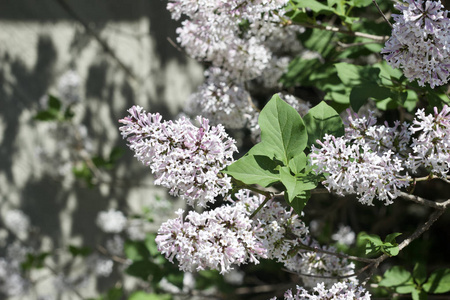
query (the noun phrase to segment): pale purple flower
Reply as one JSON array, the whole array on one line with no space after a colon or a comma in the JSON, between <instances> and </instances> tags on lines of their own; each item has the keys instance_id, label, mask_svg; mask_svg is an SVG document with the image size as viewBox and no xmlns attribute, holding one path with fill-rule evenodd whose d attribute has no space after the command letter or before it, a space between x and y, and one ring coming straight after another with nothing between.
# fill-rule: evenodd
<instances>
[{"instance_id":1,"label":"pale purple flower","mask_svg":"<svg viewBox=\"0 0 450 300\"><path fill-rule=\"evenodd\" d=\"M413 151L409 158L409 167L415 171L420 167L426 168L434 175L445 178L450 170L450 107L445 105L440 113L435 107L434 109L434 114L425 115L424 109L419 109L416 113L416 117L413 121L413 125L409 129L412 134L418 134L418 138L413 138L411 145Z\"/></svg>"},{"instance_id":2,"label":"pale purple flower","mask_svg":"<svg viewBox=\"0 0 450 300\"><path fill-rule=\"evenodd\" d=\"M290 251L296 248L306 238L309 233L308 229L297 214L293 212L292 208L287 209L278 202L270 199L259 212L254 217L256 224L264 230L256 232L258 237L267 251L268 258L275 259L280 262L284 262L291 257ZM248 190L241 190L234 195L247 209L249 214L256 210L260 204L264 201L265 197L261 195L254 195Z\"/></svg>"},{"instance_id":3,"label":"pale purple flower","mask_svg":"<svg viewBox=\"0 0 450 300\"><path fill-rule=\"evenodd\" d=\"M335 191L338 195L351 194L357 194L359 202L369 205L373 205L373 199L377 198L385 203L385 205L392 204L394 199L400 195L400 189L409 186L410 177L406 169L406 159L408 155L410 138L411 134L408 131L408 125L396 122L392 128L387 125L376 125L376 119L371 112L368 117L357 118L355 115L349 114L344 136L336 137L326 134L322 141L317 141L320 147L312 146L311 163L316 172L325 176L323 183L329 191Z\"/></svg>"},{"instance_id":4,"label":"pale purple flower","mask_svg":"<svg viewBox=\"0 0 450 300\"><path fill-rule=\"evenodd\" d=\"M99 213L96 220L97 225L105 232L108 233L119 233L123 231L127 223L127 220L124 214L120 211L112 209L107 210L109 211L103 211L99 212Z\"/></svg>"},{"instance_id":5,"label":"pale purple flower","mask_svg":"<svg viewBox=\"0 0 450 300\"><path fill-rule=\"evenodd\" d=\"M267 0L261 1L225 0L170 0L166 8L171 12L174 19L179 19L183 15L188 17L177 30L178 36L177 40L189 55L199 60L211 62L213 66L225 69L232 73L233 78L244 80L253 79L263 74L272 58L272 49L278 52L283 45L279 41L292 36L294 41L283 47L283 51L295 51L299 49L295 34L299 30L298 26L281 26L281 17L284 13L283 7L287 4L288 0ZM248 27L244 29L239 25L244 21L248 22Z\"/></svg>"},{"instance_id":6,"label":"pale purple flower","mask_svg":"<svg viewBox=\"0 0 450 300\"><path fill-rule=\"evenodd\" d=\"M250 95L243 85L235 83L231 76L230 72L216 67L210 67L205 73L206 80L198 89L196 93L192 94L185 108L185 112L191 115L200 114L209 120L213 124L221 124L227 128L234 129L244 128L250 117L257 113L252 104L252 100Z\"/></svg>"},{"instance_id":7,"label":"pale purple flower","mask_svg":"<svg viewBox=\"0 0 450 300\"><path fill-rule=\"evenodd\" d=\"M284 262L286 268L294 272L298 273L305 287L311 288L315 286L320 282L324 283L327 288L338 282L338 277L348 276L355 273L355 265L347 260L346 258L341 258L331 254L321 252L320 250L324 250L333 253L337 253L336 247L328 246L321 246L315 239L308 238L302 242L310 247L318 249L319 251L300 250L297 254L291 257ZM341 280L348 282L359 283L355 275Z\"/></svg>"},{"instance_id":8,"label":"pale purple flower","mask_svg":"<svg viewBox=\"0 0 450 300\"><path fill-rule=\"evenodd\" d=\"M323 283L319 283L314 287L312 293L297 285L297 289L295 293L292 292L292 290L288 290L284 295L284 300L371 300L371 294L362 287L350 282L338 282L332 285L328 290ZM270 299L272 300L276 300L277 296Z\"/></svg>"},{"instance_id":9,"label":"pale purple flower","mask_svg":"<svg viewBox=\"0 0 450 300\"><path fill-rule=\"evenodd\" d=\"M450 21L447 16L448 12L441 3L440 1L406 0L394 6L403 13L400 15L393 15L395 22L393 26L392 35L381 52L384 56L384 58L393 68L401 68L406 76L410 81L417 80L419 85L424 86L427 82L433 88L447 83L449 79L450 59Z\"/></svg>"},{"instance_id":10,"label":"pale purple flower","mask_svg":"<svg viewBox=\"0 0 450 300\"><path fill-rule=\"evenodd\" d=\"M169 220L161 225L156 240L160 252L173 262L174 257L178 262L180 270L187 271L202 270L207 268L219 270L222 274L231 270L233 265L239 265L251 262L257 264L260 258L266 257L266 251L257 236L258 227L254 225L243 205L226 205L211 211L206 211L201 214L191 211L186 217L186 221L183 220L183 210L178 210L176 219Z\"/></svg>"},{"instance_id":11,"label":"pale purple flower","mask_svg":"<svg viewBox=\"0 0 450 300\"><path fill-rule=\"evenodd\" d=\"M145 165L150 167L156 178L154 183L169 188L170 195L179 196L186 200L188 204L193 206L195 202L202 207L206 207L208 202L213 203L217 195L224 195L231 187L230 178L225 174L219 172L233 162L233 153L237 150L234 140L228 136L222 125L210 126L208 120L200 117L196 118L201 127L196 127L187 119L183 117L176 121L162 121L161 115L147 113L138 106L134 106L128 110L131 115L119 121L126 126L119 127L123 137L127 139L129 147L135 152L135 157Z\"/></svg>"},{"instance_id":12,"label":"pale purple flower","mask_svg":"<svg viewBox=\"0 0 450 300\"><path fill-rule=\"evenodd\" d=\"M350 226L345 226L341 224L339 225L338 231L333 234L332 234L331 238L338 243L345 245L350 246L355 242L356 235L355 233Z\"/></svg>"}]
</instances>

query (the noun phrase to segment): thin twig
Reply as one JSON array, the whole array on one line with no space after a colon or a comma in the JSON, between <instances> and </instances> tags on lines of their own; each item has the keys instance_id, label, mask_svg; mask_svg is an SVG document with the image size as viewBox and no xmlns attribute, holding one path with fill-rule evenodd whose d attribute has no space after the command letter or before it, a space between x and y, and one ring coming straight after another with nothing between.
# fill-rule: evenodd
<instances>
[{"instance_id":1,"label":"thin twig","mask_svg":"<svg viewBox=\"0 0 450 300\"><path fill-rule=\"evenodd\" d=\"M404 199L412 201L416 203L434 208L440 210L445 210L450 204L450 199L447 200L442 202L436 202L429 200L423 198L415 195L411 195L407 193L403 192L400 192L400 197L404 198Z\"/></svg>"},{"instance_id":2,"label":"thin twig","mask_svg":"<svg viewBox=\"0 0 450 300\"><path fill-rule=\"evenodd\" d=\"M400 251L409 245L413 241L419 237L431 227L439 218L445 211L445 209L439 208L434 211L430 216L428 220L421 226L416 229L410 236L400 243L398 247ZM364 281L363 280L363 285L366 285L368 281L372 276L379 265L385 260L391 256L383 254L370 264L365 267L371 267L371 270ZM450 199L447 201L445 201L450 203Z\"/></svg>"},{"instance_id":3,"label":"thin twig","mask_svg":"<svg viewBox=\"0 0 450 300\"><path fill-rule=\"evenodd\" d=\"M380 43L384 43L385 41L389 39L389 36L381 36L375 35L359 32L344 30L340 28L328 25L326 26L315 24L304 23L298 22L300 23L296 23L296 24L309 28L315 28L328 31L340 33L352 36L360 37L364 38L371 39Z\"/></svg>"},{"instance_id":4,"label":"thin twig","mask_svg":"<svg viewBox=\"0 0 450 300\"><path fill-rule=\"evenodd\" d=\"M373 2L380 13L385 21L388 23L391 28L393 28L393 26L389 21L378 5L376 1L377 0L372 0L372 2Z\"/></svg>"},{"instance_id":5,"label":"thin twig","mask_svg":"<svg viewBox=\"0 0 450 300\"><path fill-rule=\"evenodd\" d=\"M347 44L339 41L338 40L337 45L343 49L345 49L353 47L362 46L370 44L379 44L379 42L374 42L376 41L371 42L367 42L351 43Z\"/></svg>"},{"instance_id":6,"label":"thin twig","mask_svg":"<svg viewBox=\"0 0 450 300\"><path fill-rule=\"evenodd\" d=\"M309 246L304 244L300 244L302 248L300 250L312 251L312 252L329 254L337 257L344 258L351 260L359 261L363 262L370 263L374 262L377 259L369 258L365 258L349 255L336 252L328 251L320 248L312 247Z\"/></svg>"},{"instance_id":7,"label":"thin twig","mask_svg":"<svg viewBox=\"0 0 450 300\"><path fill-rule=\"evenodd\" d=\"M101 253L109 257L113 260L121 264L128 265L129 263L129 261L127 259L111 254L107 249L100 245L97 245L97 250Z\"/></svg>"},{"instance_id":8,"label":"thin twig","mask_svg":"<svg viewBox=\"0 0 450 300\"><path fill-rule=\"evenodd\" d=\"M252 219L265 205L268 201L272 199L271 197L266 196L266 198L258 207L250 216L249 218Z\"/></svg>"}]
</instances>

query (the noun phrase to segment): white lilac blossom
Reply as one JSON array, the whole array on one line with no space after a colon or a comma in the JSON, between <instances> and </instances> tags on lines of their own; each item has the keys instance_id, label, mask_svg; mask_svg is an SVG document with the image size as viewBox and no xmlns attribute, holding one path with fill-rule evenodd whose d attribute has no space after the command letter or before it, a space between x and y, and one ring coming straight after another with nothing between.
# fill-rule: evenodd
<instances>
[{"instance_id":1,"label":"white lilac blossom","mask_svg":"<svg viewBox=\"0 0 450 300\"><path fill-rule=\"evenodd\" d=\"M267 67L272 57L272 50L279 40L275 37L287 37L295 39L296 25L290 28L282 25L281 17L285 14L282 8L289 2L285 0L274 0L256 1L234 0L227 1L219 0L206 1L202 0L170 0L166 8L172 13L172 18L178 19L183 15L188 17L177 30L178 36L177 41L184 47L188 54L200 60L206 60L217 66L232 72L233 77L246 80L252 79L261 75ZM292 50L297 50L296 43L289 39Z\"/></svg>"},{"instance_id":2,"label":"white lilac blossom","mask_svg":"<svg viewBox=\"0 0 450 300\"><path fill-rule=\"evenodd\" d=\"M78 74L73 70L69 70L63 74L60 78L58 82L58 92L60 97L64 104L69 105L79 101L80 99L80 86L81 80Z\"/></svg>"},{"instance_id":3,"label":"white lilac blossom","mask_svg":"<svg viewBox=\"0 0 450 300\"><path fill-rule=\"evenodd\" d=\"M109 211L102 211L98 213L97 220L96 219L97 224L104 232L109 233L119 233L123 231L127 223L127 219L124 214L120 211L112 209L107 210Z\"/></svg>"},{"instance_id":4,"label":"white lilac blossom","mask_svg":"<svg viewBox=\"0 0 450 300\"><path fill-rule=\"evenodd\" d=\"M425 0L404 0L406 1L395 4L395 7L401 11L400 15L393 15L395 22L393 26L392 35L381 52L384 56L384 58L393 68L401 68L406 76L410 81L417 80L419 85L424 86L426 82L433 88L447 83L449 79L450 59L450 21L447 16L448 12L441 3L440 1Z\"/></svg>"},{"instance_id":5,"label":"white lilac blossom","mask_svg":"<svg viewBox=\"0 0 450 300\"><path fill-rule=\"evenodd\" d=\"M393 199L398 197L401 189L409 186L411 179L409 172L415 173L421 168L425 168L431 175L446 178L450 168L450 107L445 105L440 112L434 107L434 115L426 115L423 109L417 111L411 126L405 123L395 122L393 127L389 127L387 123L383 125L376 125L376 118L371 114L367 117L358 118L350 113L345 131L345 135L341 137L326 135L322 141L317 141L320 147L312 146L311 162L316 172L325 175L323 183L330 191L335 191L338 195L351 194L357 194L361 203L373 206L373 199L377 198L387 205L393 203Z\"/></svg>"},{"instance_id":6,"label":"white lilac blossom","mask_svg":"<svg viewBox=\"0 0 450 300\"><path fill-rule=\"evenodd\" d=\"M341 224L338 229L338 231L333 234L332 234L331 238L338 243L349 246L353 244L355 241L356 234L355 233L351 228L350 226L345 226Z\"/></svg>"},{"instance_id":7,"label":"white lilac blossom","mask_svg":"<svg viewBox=\"0 0 450 300\"><path fill-rule=\"evenodd\" d=\"M103 277L109 277L113 270L114 263L112 260L103 258L97 258L95 262L95 274L96 274Z\"/></svg>"},{"instance_id":8,"label":"white lilac blossom","mask_svg":"<svg viewBox=\"0 0 450 300\"><path fill-rule=\"evenodd\" d=\"M5 214L4 219L4 223L5 227L21 238L25 236L27 233L29 229L30 225L30 221L28 216L24 214L21 210L13 209L15 210L10 210Z\"/></svg>"},{"instance_id":9,"label":"white lilac blossom","mask_svg":"<svg viewBox=\"0 0 450 300\"><path fill-rule=\"evenodd\" d=\"M314 287L317 283L322 282L327 288L338 282L340 277L347 277L344 279L340 281L358 283L356 276L350 276L355 273L355 265L347 260L346 258L341 258L331 254L337 252L336 248L329 246L322 246L316 241L312 239L308 239L303 242L312 248L319 249L316 251L306 251L302 250L284 262L287 269L297 273L302 280L304 286L310 288ZM325 251L329 253L321 252Z\"/></svg>"},{"instance_id":10,"label":"white lilac blossom","mask_svg":"<svg viewBox=\"0 0 450 300\"><path fill-rule=\"evenodd\" d=\"M137 241L141 241L145 239L147 234L148 228L146 228L148 223L143 220L139 219L130 219L128 222L126 230L128 236L130 240Z\"/></svg>"},{"instance_id":11,"label":"white lilac blossom","mask_svg":"<svg viewBox=\"0 0 450 300\"><path fill-rule=\"evenodd\" d=\"M323 283L319 283L314 287L312 292L310 292L301 287L297 286L297 289L294 293L290 290L286 291L284 295L284 300L371 300L371 294L362 287L350 282L338 282L328 289L327 289ZM270 299L272 300L276 300L277 296Z\"/></svg>"},{"instance_id":12,"label":"white lilac blossom","mask_svg":"<svg viewBox=\"0 0 450 300\"><path fill-rule=\"evenodd\" d=\"M198 88L197 92L191 95L184 111L192 115L200 113L204 117L210 120L211 124L221 124L227 128L234 129L244 128L252 115L256 114L256 110L252 107L252 100L248 91L240 84L235 83L231 78L230 72L216 67L212 67L205 71L206 81Z\"/></svg>"},{"instance_id":13,"label":"white lilac blossom","mask_svg":"<svg viewBox=\"0 0 450 300\"><path fill-rule=\"evenodd\" d=\"M195 203L205 208L208 202L213 203L217 195L224 195L231 187L231 178L219 172L233 162L233 154L237 149L234 140L229 137L221 125L210 126L208 120L200 117L196 118L201 127L196 127L187 119L183 117L176 121L162 121L161 115L146 113L140 106L134 106L127 111L132 114L119 121L126 126L119 127L123 137L127 139L130 149L135 152L135 157L145 165L150 167L156 178L154 183L169 188L170 195L179 196L186 200L192 207Z\"/></svg>"},{"instance_id":14,"label":"white lilac blossom","mask_svg":"<svg viewBox=\"0 0 450 300\"><path fill-rule=\"evenodd\" d=\"M292 207L288 210L279 203L270 199L254 217L256 224L263 229L256 233L258 237L261 241L264 248L267 249L267 255L269 259L275 259L279 262L285 262L291 258L291 251L303 243L309 233L308 229L300 219L298 215L294 213ZM249 215L259 207L265 198L263 195L252 195L249 190L240 190L235 196L246 208Z\"/></svg>"},{"instance_id":15,"label":"white lilac blossom","mask_svg":"<svg viewBox=\"0 0 450 300\"><path fill-rule=\"evenodd\" d=\"M434 114L425 115L424 109L419 109L416 113L416 117L413 121L412 125L409 129L412 134L418 133L418 138L412 138L411 146L413 150L409 158L409 166L414 172L420 167L426 168L434 175L439 177L446 178L450 168L450 107L445 105L440 113L435 107Z\"/></svg>"},{"instance_id":16,"label":"white lilac blossom","mask_svg":"<svg viewBox=\"0 0 450 300\"><path fill-rule=\"evenodd\" d=\"M312 145L311 162L316 172L325 175L324 185L330 190L335 191L338 195L351 194L357 194L361 203L373 206L373 199L377 198L387 205L393 203L393 199L397 198L400 193L400 189L409 186L410 177L404 167L405 163L401 152L405 151L410 138L406 124L395 123L395 127L389 128L387 124L380 126L375 126L376 120L371 114L368 118L356 118L350 114L344 137L336 137L326 134L322 141L317 141L321 148Z\"/></svg>"},{"instance_id":17,"label":"white lilac blossom","mask_svg":"<svg viewBox=\"0 0 450 300\"><path fill-rule=\"evenodd\" d=\"M355 267L353 263L349 263L346 259L340 258L334 255L320 252L302 250L303 245L331 252L336 252L336 248L324 246L321 247L317 241L313 240L309 237L309 231L298 215L294 213L292 208L288 209L284 208L281 204L273 200L269 200L254 217L254 223L258 225L261 229L255 233L267 251L267 258L283 263L288 270L298 273L302 279L305 286L312 287L316 285L318 280L326 282L329 287L337 281L336 277L341 276L347 276L353 274ZM235 198L246 207L248 215L258 208L265 198L260 195L252 195L250 191L246 190L242 190L235 194ZM350 277L345 281L357 282L356 277ZM300 274L305 274L323 276L319 278L317 277L305 276Z\"/></svg>"},{"instance_id":18,"label":"white lilac blossom","mask_svg":"<svg viewBox=\"0 0 450 300\"><path fill-rule=\"evenodd\" d=\"M16 241L8 246L6 250L6 256L0 258L0 293L9 296L22 296L28 293L31 286L30 281L22 275L21 269L21 265L25 260L27 256L31 251L30 249L26 248L21 245Z\"/></svg>"},{"instance_id":19,"label":"white lilac blossom","mask_svg":"<svg viewBox=\"0 0 450 300\"><path fill-rule=\"evenodd\" d=\"M172 262L174 258L178 261L180 270L187 271L202 270L207 268L219 270L222 274L231 270L233 265L239 265L251 262L257 264L260 257L265 257L266 251L256 235L260 229L250 220L244 205L226 205L213 210L204 212L200 214L193 211L189 212L184 222L183 217L184 211L180 209L175 213L179 216L162 224L155 240L161 253Z\"/></svg>"},{"instance_id":20,"label":"white lilac blossom","mask_svg":"<svg viewBox=\"0 0 450 300\"><path fill-rule=\"evenodd\" d=\"M113 238L107 240L106 243L106 248L110 254L114 255L119 256L123 255L124 247L124 239L119 235L114 235Z\"/></svg>"}]
</instances>

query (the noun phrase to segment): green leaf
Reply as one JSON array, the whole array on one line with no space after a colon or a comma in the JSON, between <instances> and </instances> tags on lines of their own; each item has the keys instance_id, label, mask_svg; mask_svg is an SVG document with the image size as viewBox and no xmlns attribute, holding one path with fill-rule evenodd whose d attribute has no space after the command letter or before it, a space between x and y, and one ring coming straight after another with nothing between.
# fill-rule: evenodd
<instances>
[{"instance_id":1,"label":"green leaf","mask_svg":"<svg viewBox=\"0 0 450 300\"><path fill-rule=\"evenodd\" d=\"M183 284L184 274L183 272L178 272L176 273L169 273L166 277L166 278L168 281L176 286L181 289L183 288Z\"/></svg>"},{"instance_id":2,"label":"green leaf","mask_svg":"<svg viewBox=\"0 0 450 300\"><path fill-rule=\"evenodd\" d=\"M335 45L333 42L333 38L335 33L319 29L309 29L305 33L301 35L301 38L303 46L311 50L319 53L322 57L326 58L332 55L335 51ZM313 72L314 74L314 69Z\"/></svg>"},{"instance_id":3,"label":"green leaf","mask_svg":"<svg viewBox=\"0 0 450 300\"><path fill-rule=\"evenodd\" d=\"M150 255L149 251L145 245L141 242L127 241L124 246L124 251L127 258L132 260L135 261L147 259L151 256Z\"/></svg>"},{"instance_id":4,"label":"green leaf","mask_svg":"<svg viewBox=\"0 0 450 300\"><path fill-rule=\"evenodd\" d=\"M266 187L276 182L280 181L279 173L275 169L278 165L275 161L266 156L256 155L246 155L239 159L229 166L224 170L222 172L227 174L240 181L246 184L257 184Z\"/></svg>"},{"instance_id":5,"label":"green leaf","mask_svg":"<svg viewBox=\"0 0 450 300\"><path fill-rule=\"evenodd\" d=\"M360 85L364 83L371 83L373 84L377 82L379 77L380 69L374 67L368 66L359 66L347 63L336 63L335 66L337 70L339 77L343 83L347 86L353 87Z\"/></svg>"},{"instance_id":6,"label":"green leaf","mask_svg":"<svg viewBox=\"0 0 450 300\"><path fill-rule=\"evenodd\" d=\"M103 298L105 300L121 300L123 295L123 291L122 288L111 288Z\"/></svg>"},{"instance_id":7,"label":"green leaf","mask_svg":"<svg viewBox=\"0 0 450 300\"><path fill-rule=\"evenodd\" d=\"M370 234L364 232L359 235L361 240L363 240L367 241L365 247L365 254L374 254L380 251L383 244L382 240L381 239L378 235Z\"/></svg>"},{"instance_id":8,"label":"green leaf","mask_svg":"<svg viewBox=\"0 0 450 300\"><path fill-rule=\"evenodd\" d=\"M305 59L301 57L297 57L289 63L288 70L282 77L280 80L286 87L290 87L299 84L305 85L309 78L322 64L318 59Z\"/></svg>"},{"instance_id":9,"label":"green leaf","mask_svg":"<svg viewBox=\"0 0 450 300\"><path fill-rule=\"evenodd\" d=\"M59 119L59 112L55 110L51 109L48 110L42 111L41 111L37 113L34 117L35 120L42 121L55 121Z\"/></svg>"},{"instance_id":10,"label":"green leaf","mask_svg":"<svg viewBox=\"0 0 450 300\"><path fill-rule=\"evenodd\" d=\"M337 112L330 106L323 101L317 105L309 110L307 114L303 119L307 130L308 136L308 146L310 146L316 142L316 140L320 140L326 135L324 134L329 134L338 137L344 135L344 126L342 120Z\"/></svg>"},{"instance_id":11,"label":"green leaf","mask_svg":"<svg viewBox=\"0 0 450 300\"><path fill-rule=\"evenodd\" d=\"M390 243L395 243L396 236L397 237L401 235L403 234L401 233L395 232L397 233L392 233L387 235L385 239L385 242Z\"/></svg>"},{"instance_id":12,"label":"green leaf","mask_svg":"<svg viewBox=\"0 0 450 300\"><path fill-rule=\"evenodd\" d=\"M414 289L411 293L412 297L413 300L427 300L427 295L425 291L421 290Z\"/></svg>"},{"instance_id":13,"label":"green leaf","mask_svg":"<svg viewBox=\"0 0 450 300\"><path fill-rule=\"evenodd\" d=\"M303 152L301 152L301 153L293 157L289 162L289 167L291 171L295 174L300 173L305 167L307 163L307 158L305 153Z\"/></svg>"},{"instance_id":14,"label":"green leaf","mask_svg":"<svg viewBox=\"0 0 450 300\"><path fill-rule=\"evenodd\" d=\"M112 163L115 163L119 159L125 154L125 150L123 148L117 147L113 147L113 148L110 153L109 157L109 161Z\"/></svg>"},{"instance_id":15,"label":"green leaf","mask_svg":"<svg viewBox=\"0 0 450 300\"><path fill-rule=\"evenodd\" d=\"M315 0L295 0L296 6L299 8L308 8L317 13L332 13L335 11L334 9L323 4Z\"/></svg>"},{"instance_id":16,"label":"green leaf","mask_svg":"<svg viewBox=\"0 0 450 300\"><path fill-rule=\"evenodd\" d=\"M290 106L277 95L274 95L261 112L258 120L261 130L261 140L268 153L273 153L276 159L280 160L287 166L290 159L305 149L308 138L304 123L296 110Z\"/></svg>"},{"instance_id":17,"label":"green leaf","mask_svg":"<svg viewBox=\"0 0 450 300\"><path fill-rule=\"evenodd\" d=\"M132 276L140 278L146 281L148 280L150 275L155 276L162 278L162 273L159 267L155 264L150 261L146 260L140 260L142 261L137 260L139 261L135 261L130 265L128 267L125 271L128 274Z\"/></svg>"},{"instance_id":18,"label":"green leaf","mask_svg":"<svg viewBox=\"0 0 450 300\"><path fill-rule=\"evenodd\" d=\"M85 257L89 255L92 251L91 248L87 247L79 247L71 245L69 245L69 252L75 257L79 255L83 257Z\"/></svg>"},{"instance_id":19,"label":"green leaf","mask_svg":"<svg viewBox=\"0 0 450 300\"><path fill-rule=\"evenodd\" d=\"M350 94L350 102L352 109L357 113L361 107L366 103L369 98L372 98L378 100L383 100L387 98L392 97L392 93L390 89L385 87L380 86L372 83L364 83L360 85L353 88Z\"/></svg>"},{"instance_id":20,"label":"green leaf","mask_svg":"<svg viewBox=\"0 0 450 300\"><path fill-rule=\"evenodd\" d=\"M372 234L363 233L362 235L361 233L361 239L366 240L372 243L377 246L381 246L383 243L381 239L378 235Z\"/></svg>"},{"instance_id":21,"label":"green leaf","mask_svg":"<svg viewBox=\"0 0 450 300\"><path fill-rule=\"evenodd\" d=\"M61 108L61 102L58 98L54 96L49 94L48 97L48 105L49 109L51 109L59 112Z\"/></svg>"},{"instance_id":22,"label":"green leaf","mask_svg":"<svg viewBox=\"0 0 450 300\"><path fill-rule=\"evenodd\" d=\"M349 5L351 5L357 7L366 7L372 4L372 0L354 0L350 1Z\"/></svg>"},{"instance_id":23,"label":"green leaf","mask_svg":"<svg viewBox=\"0 0 450 300\"><path fill-rule=\"evenodd\" d=\"M413 270L413 277L415 282L420 286L425 282L427 278L427 274L425 265L424 264L419 262L420 263L416 263Z\"/></svg>"},{"instance_id":24,"label":"green leaf","mask_svg":"<svg viewBox=\"0 0 450 300\"><path fill-rule=\"evenodd\" d=\"M381 248L382 252L390 256L396 256L398 255L400 250L399 249L398 244L385 243Z\"/></svg>"},{"instance_id":25,"label":"green leaf","mask_svg":"<svg viewBox=\"0 0 450 300\"><path fill-rule=\"evenodd\" d=\"M307 202L310 197L310 191L305 191L305 190L300 193L295 196L297 197L293 197L291 201L288 201L290 197L286 191L285 195L285 199L287 203L291 206L298 215L302 215L301 214Z\"/></svg>"},{"instance_id":26,"label":"green leaf","mask_svg":"<svg viewBox=\"0 0 450 300\"><path fill-rule=\"evenodd\" d=\"M172 298L172 296L168 294L163 294L147 293L142 291L138 291L133 293L132 293L128 299L129 300L171 300Z\"/></svg>"},{"instance_id":27,"label":"green leaf","mask_svg":"<svg viewBox=\"0 0 450 300\"><path fill-rule=\"evenodd\" d=\"M388 287L394 288L396 292L401 293L411 293L415 289L415 285L412 279L411 273L400 266L394 266L385 272L382 279L378 285Z\"/></svg>"},{"instance_id":28,"label":"green leaf","mask_svg":"<svg viewBox=\"0 0 450 300\"><path fill-rule=\"evenodd\" d=\"M68 106L64 112L64 120L71 120L74 116L75 115L73 111L72 110L72 109L69 105L69 108Z\"/></svg>"},{"instance_id":29,"label":"green leaf","mask_svg":"<svg viewBox=\"0 0 450 300\"><path fill-rule=\"evenodd\" d=\"M439 269L431 274L428 280L423 286L423 288L426 292L431 293L445 293L450 291L450 269Z\"/></svg>"},{"instance_id":30,"label":"green leaf","mask_svg":"<svg viewBox=\"0 0 450 300\"><path fill-rule=\"evenodd\" d=\"M288 196L289 204L295 198L297 194L301 193L304 189L302 189L302 183L298 181L296 177L295 176L291 174L289 167L281 167L280 170L280 177L281 181L285 187L286 188L286 192Z\"/></svg>"},{"instance_id":31,"label":"green leaf","mask_svg":"<svg viewBox=\"0 0 450 300\"><path fill-rule=\"evenodd\" d=\"M27 253L25 261L22 262L21 265L22 270L29 270L33 268L38 269L40 269L44 267L44 261L46 257L51 253L48 252L44 252L36 254Z\"/></svg>"},{"instance_id":32,"label":"green leaf","mask_svg":"<svg viewBox=\"0 0 450 300\"><path fill-rule=\"evenodd\" d=\"M156 234L152 233L147 235L145 239L145 245L151 256L156 256L160 254L159 250L158 252L156 241L155 243Z\"/></svg>"}]
</instances>

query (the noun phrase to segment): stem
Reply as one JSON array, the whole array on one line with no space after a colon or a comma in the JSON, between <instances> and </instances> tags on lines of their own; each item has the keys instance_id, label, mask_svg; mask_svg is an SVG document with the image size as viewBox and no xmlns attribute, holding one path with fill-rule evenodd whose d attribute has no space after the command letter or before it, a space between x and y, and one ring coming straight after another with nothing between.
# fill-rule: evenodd
<instances>
[{"instance_id":1,"label":"stem","mask_svg":"<svg viewBox=\"0 0 450 300\"><path fill-rule=\"evenodd\" d=\"M405 199L408 200L412 201L419 204L434 208L438 210L445 210L450 204L450 199L447 200L442 202L437 202L425 199L421 197L415 195L411 195L407 193L403 192L400 192L400 196Z\"/></svg>"},{"instance_id":2,"label":"stem","mask_svg":"<svg viewBox=\"0 0 450 300\"><path fill-rule=\"evenodd\" d=\"M271 197L266 196L266 198L258 207L250 216L249 218L252 219L264 206L268 201L272 199Z\"/></svg>"},{"instance_id":3,"label":"stem","mask_svg":"<svg viewBox=\"0 0 450 300\"><path fill-rule=\"evenodd\" d=\"M445 211L445 209L439 208L434 211L430 216L428 220L421 226L416 229L411 235L398 245L400 251L409 245L413 241L419 237L433 225ZM371 268L370 273L366 277L366 278L361 285L366 285L368 281L372 276L379 265L385 260L391 256L384 254L379 257L373 262L367 266ZM450 199L445 202L450 203Z\"/></svg>"},{"instance_id":4,"label":"stem","mask_svg":"<svg viewBox=\"0 0 450 300\"><path fill-rule=\"evenodd\" d=\"M311 247L307 245L303 244L299 245L301 246L303 250L307 250L318 253L323 253L336 256L337 257L344 258L352 260L359 261L363 262L370 263L374 262L375 259L367 258L363 258L355 256L349 255L344 254L330 251L324 250L320 248Z\"/></svg>"},{"instance_id":5,"label":"stem","mask_svg":"<svg viewBox=\"0 0 450 300\"><path fill-rule=\"evenodd\" d=\"M389 21L385 15L381 10L376 1L377 0L372 0L372 2L373 2L380 13L385 21L388 23L391 28L393 28L393 26Z\"/></svg>"},{"instance_id":6,"label":"stem","mask_svg":"<svg viewBox=\"0 0 450 300\"><path fill-rule=\"evenodd\" d=\"M360 37L374 40L380 43L384 43L385 41L389 39L389 36L380 36L359 32L344 30L337 27L327 25L327 26L306 23L296 22L296 24L309 28L315 28L328 31L336 32L349 35L352 36Z\"/></svg>"}]
</instances>

